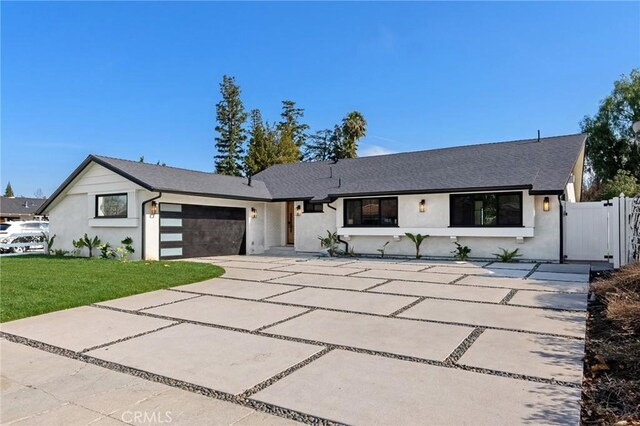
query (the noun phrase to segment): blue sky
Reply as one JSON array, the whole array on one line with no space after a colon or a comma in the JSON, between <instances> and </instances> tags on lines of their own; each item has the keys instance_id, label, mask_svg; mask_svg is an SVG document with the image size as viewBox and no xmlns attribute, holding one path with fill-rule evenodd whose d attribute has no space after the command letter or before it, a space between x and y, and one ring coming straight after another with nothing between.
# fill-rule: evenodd
<instances>
[{"instance_id":1,"label":"blue sky","mask_svg":"<svg viewBox=\"0 0 640 426\"><path fill-rule=\"evenodd\" d=\"M246 109L259 108L267 120L277 120L282 99L293 99L306 110L306 122L315 130L330 128L350 110L360 110L369 122L368 135L360 144L361 155L534 137L539 128L543 136L578 132L581 118L596 111L600 99L610 93L614 79L640 65L640 2L612 3L518 3L305 3L35 2L31 3L1 2L1 60L1 187L10 180L15 192L29 197L39 188L49 195L88 154L95 153L136 160L143 154L148 162L162 161L173 166L213 171L215 104L219 98L218 85L223 74L236 75Z\"/></svg>"}]
</instances>

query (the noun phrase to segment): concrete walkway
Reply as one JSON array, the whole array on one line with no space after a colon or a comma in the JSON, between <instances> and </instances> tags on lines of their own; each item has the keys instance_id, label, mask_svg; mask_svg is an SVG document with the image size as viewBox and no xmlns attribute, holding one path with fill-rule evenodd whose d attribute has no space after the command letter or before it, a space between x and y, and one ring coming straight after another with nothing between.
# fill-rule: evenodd
<instances>
[{"instance_id":1,"label":"concrete walkway","mask_svg":"<svg viewBox=\"0 0 640 426\"><path fill-rule=\"evenodd\" d=\"M183 421L192 424L279 424L289 421L356 424L578 424L589 266L488 263L373 259L359 260L299 257L233 256L218 258L201 258L196 261L220 264L227 272L220 278L2 324L3 352L2 423L40 416L53 425L61 407L47 404L46 390L20 398L21 387L5 386L5 381L38 390L34 384L20 382L20 374L5 367L20 362L13 358L46 357L129 380L154 402L156 387L164 388L164 397L138 411L175 410L175 401L181 401ZM119 421L140 424L158 424L157 419L138 421L121 418L129 400L108 412L83 405L71 395L55 398L103 417L64 422L68 424ZM73 382L63 368L58 384ZM105 399L119 401L117 392L105 392Z\"/></svg>"}]
</instances>

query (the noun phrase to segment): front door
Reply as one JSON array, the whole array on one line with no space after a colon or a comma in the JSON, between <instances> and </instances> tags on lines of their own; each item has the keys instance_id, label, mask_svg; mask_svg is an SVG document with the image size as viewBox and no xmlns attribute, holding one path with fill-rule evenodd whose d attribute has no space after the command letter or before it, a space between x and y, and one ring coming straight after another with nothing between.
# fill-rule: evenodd
<instances>
[{"instance_id":1,"label":"front door","mask_svg":"<svg viewBox=\"0 0 640 426\"><path fill-rule=\"evenodd\" d=\"M294 226L295 226L294 217L294 203L290 200L286 205L286 213L287 229L287 233L286 244L294 244L294 235L295 231Z\"/></svg>"}]
</instances>

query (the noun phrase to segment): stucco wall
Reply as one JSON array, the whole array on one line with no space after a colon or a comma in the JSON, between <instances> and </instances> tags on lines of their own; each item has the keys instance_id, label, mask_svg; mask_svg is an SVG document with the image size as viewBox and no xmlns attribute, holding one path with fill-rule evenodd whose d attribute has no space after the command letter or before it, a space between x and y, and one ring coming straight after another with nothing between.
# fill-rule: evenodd
<instances>
[{"instance_id":1,"label":"stucco wall","mask_svg":"<svg viewBox=\"0 0 640 426\"><path fill-rule=\"evenodd\" d=\"M321 250L320 242L318 236L325 236L328 229L332 232L336 232L336 211L331 208L326 204L323 204L323 213L304 213L300 216L295 215L295 250L305 252L317 252ZM294 203L294 206L303 205L302 201ZM334 202L331 206L336 207Z\"/></svg>"},{"instance_id":2,"label":"stucco wall","mask_svg":"<svg viewBox=\"0 0 640 426\"><path fill-rule=\"evenodd\" d=\"M355 228L343 227L343 199L339 199L333 204L338 208L336 212L325 207L325 214L304 214L296 219L296 251L320 251L317 235L325 233L327 229L338 232L354 249L357 254L378 254L377 250L387 241L386 255L415 255L415 245L403 234L407 232L418 233L431 236L422 244L422 253L427 256L452 257L451 251L455 248L454 241L472 248L471 256L478 258L493 258L499 247L511 250L519 247L524 259L559 261L559 210L557 197L550 196L550 212L544 212L542 205L544 197L527 195L526 190L523 194L523 227L513 228L449 228L449 194L398 195L398 228ZM426 202L426 210L423 214L419 212L419 203L423 198Z\"/></svg>"},{"instance_id":3,"label":"stucco wall","mask_svg":"<svg viewBox=\"0 0 640 426\"><path fill-rule=\"evenodd\" d=\"M56 238L53 249L73 250L72 241L78 239L87 233L89 237L98 236L102 243L108 243L114 247L122 246L121 241L128 236L132 238L135 252L130 258L135 259L140 258L142 237L140 228L141 218L141 203L155 194L148 191L101 166L94 163L90 165L69 185L65 196L58 197L48 211L51 235L55 234ZM128 196L128 217L124 219L95 219L95 199L96 195L127 192ZM83 249L82 255L87 255L89 250Z\"/></svg>"}]
</instances>

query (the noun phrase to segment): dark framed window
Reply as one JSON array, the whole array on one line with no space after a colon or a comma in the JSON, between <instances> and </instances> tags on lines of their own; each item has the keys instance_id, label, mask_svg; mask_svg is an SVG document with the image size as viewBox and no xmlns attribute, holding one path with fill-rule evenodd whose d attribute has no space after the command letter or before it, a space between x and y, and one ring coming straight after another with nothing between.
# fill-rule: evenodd
<instances>
[{"instance_id":1,"label":"dark framed window","mask_svg":"<svg viewBox=\"0 0 640 426\"><path fill-rule=\"evenodd\" d=\"M522 226L522 192L515 192L511 193L489 193L467 194L454 194L450 195L450 226L455 227L517 227Z\"/></svg>"},{"instance_id":2,"label":"dark framed window","mask_svg":"<svg viewBox=\"0 0 640 426\"><path fill-rule=\"evenodd\" d=\"M398 201L397 197L391 197L389 198L376 198L348 199L344 200L344 227L398 227Z\"/></svg>"},{"instance_id":3,"label":"dark framed window","mask_svg":"<svg viewBox=\"0 0 640 426\"><path fill-rule=\"evenodd\" d=\"M95 214L95 218L126 218L128 210L128 196L125 192L121 194L110 194L96 195Z\"/></svg>"},{"instance_id":4,"label":"dark framed window","mask_svg":"<svg viewBox=\"0 0 640 426\"><path fill-rule=\"evenodd\" d=\"M304 201L304 213L323 213L323 204L321 203L312 203L308 201Z\"/></svg>"}]
</instances>

